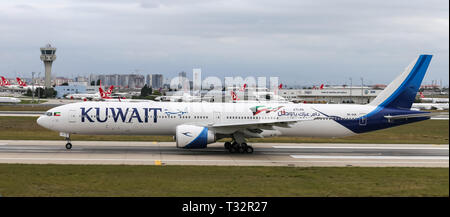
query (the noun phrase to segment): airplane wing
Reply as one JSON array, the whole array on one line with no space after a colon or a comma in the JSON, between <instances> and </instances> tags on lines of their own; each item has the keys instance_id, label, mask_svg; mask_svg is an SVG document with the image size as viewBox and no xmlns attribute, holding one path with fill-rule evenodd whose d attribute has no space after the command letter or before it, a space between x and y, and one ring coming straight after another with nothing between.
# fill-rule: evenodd
<instances>
[{"instance_id":1,"label":"airplane wing","mask_svg":"<svg viewBox=\"0 0 450 217\"><path fill-rule=\"evenodd\" d=\"M221 123L208 124L208 127L214 129L216 133L223 134L232 134L238 132L240 132L248 137L263 138L261 134L264 130L274 130L275 125L277 127L290 128L292 124L294 124L300 121L306 121L308 120L292 119L287 120L279 119L274 120L252 120L247 122Z\"/></svg>"},{"instance_id":2,"label":"airplane wing","mask_svg":"<svg viewBox=\"0 0 450 217\"><path fill-rule=\"evenodd\" d=\"M271 125L274 126L284 126L288 124L291 124L296 123L301 120L295 120L289 119L291 120L263 120L265 121L259 120L255 120L250 122L242 123L221 123L210 125L212 127L247 127L264 126L262 125L267 126Z\"/></svg>"}]
</instances>

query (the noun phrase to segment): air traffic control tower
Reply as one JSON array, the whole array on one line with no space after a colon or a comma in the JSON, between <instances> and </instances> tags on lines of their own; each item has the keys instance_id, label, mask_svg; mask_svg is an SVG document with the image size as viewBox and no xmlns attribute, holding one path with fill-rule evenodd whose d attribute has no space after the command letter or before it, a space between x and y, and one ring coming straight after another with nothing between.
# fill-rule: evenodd
<instances>
[{"instance_id":1,"label":"air traffic control tower","mask_svg":"<svg viewBox=\"0 0 450 217\"><path fill-rule=\"evenodd\" d=\"M44 62L45 68L45 86L46 88L50 88L51 86L51 71L52 63L56 58L55 51L56 53L56 48L51 46L52 45L48 44L44 47L41 47L40 50L41 50L41 54L40 59Z\"/></svg>"}]
</instances>

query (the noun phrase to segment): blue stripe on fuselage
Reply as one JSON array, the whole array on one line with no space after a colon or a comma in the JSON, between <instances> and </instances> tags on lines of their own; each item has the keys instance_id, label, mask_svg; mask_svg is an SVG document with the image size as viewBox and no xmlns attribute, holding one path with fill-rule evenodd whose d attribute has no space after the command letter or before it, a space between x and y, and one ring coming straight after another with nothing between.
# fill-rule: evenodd
<instances>
[{"instance_id":1,"label":"blue stripe on fuselage","mask_svg":"<svg viewBox=\"0 0 450 217\"><path fill-rule=\"evenodd\" d=\"M414 111L408 110L404 110L388 108L382 108L381 110L374 114L370 116L364 116L356 119L344 120L337 120L335 121L344 126L350 130L355 133L363 133L387 128L401 125L429 119L431 117L418 117L399 120L390 121L383 116L393 115L391 116L400 115L414 114L429 113L427 112ZM363 118L366 118L365 124L360 124Z\"/></svg>"}]
</instances>

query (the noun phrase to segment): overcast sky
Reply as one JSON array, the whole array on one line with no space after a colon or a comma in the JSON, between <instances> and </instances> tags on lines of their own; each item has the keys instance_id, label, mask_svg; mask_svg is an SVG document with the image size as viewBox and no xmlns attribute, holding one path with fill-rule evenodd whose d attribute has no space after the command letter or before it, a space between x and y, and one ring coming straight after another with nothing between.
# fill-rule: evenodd
<instances>
[{"instance_id":1,"label":"overcast sky","mask_svg":"<svg viewBox=\"0 0 450 217\"><path fill-rule=\"evenodd\" d=\"M192 68L202 67L203 76L279 76L282 83L293 84L310 84L319 83L336 84L349 83L349 77L357 84L362 76L367 83L389 83L413 60L421 53L428 53L434 56L425 79L429 84L432 80L442 80L446 86L449 82L449 4L447 0L386 0L353 0L318 0L304 1L282 0L112 0L20 0L8 1L0 0L0 75L31 77L31 71L45 71L39 56L39 48L49 42L57 48L57 58L53 65L53 75L63 76L86 75L92 73L129 73L137 71L144 74L161 73L166 77L173 77L180 71L192 72Z\"/></svg>"}]
</instances>

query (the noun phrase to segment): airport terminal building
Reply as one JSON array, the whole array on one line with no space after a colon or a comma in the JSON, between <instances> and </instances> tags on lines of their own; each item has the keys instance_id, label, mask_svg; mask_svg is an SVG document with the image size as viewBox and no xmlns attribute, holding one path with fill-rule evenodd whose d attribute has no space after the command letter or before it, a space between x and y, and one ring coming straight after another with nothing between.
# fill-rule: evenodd
<instances>
[{"instance_id":1,"label":"airport terminal building","mask_svg":"<svg viewBox=\"0 0 450 217\"><path fill-rule=\"evenodd\" d=\"M383 89L375 89L368 87L328 87L330 88L316 89L283 89L279 91L279 95L289 101L308 103L334 103L338 104L347 103L366 104L372 101Z\"/></svg>"}]
</instances>

